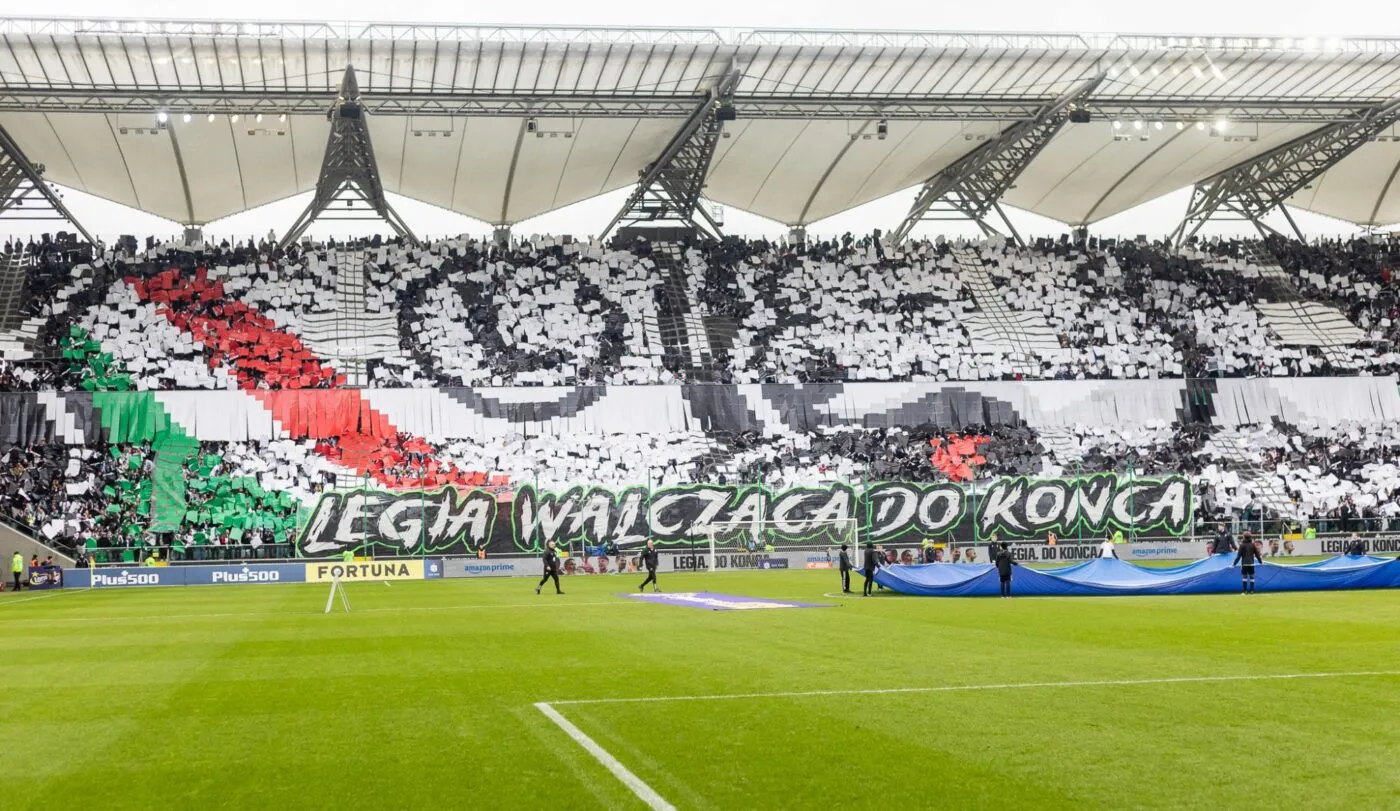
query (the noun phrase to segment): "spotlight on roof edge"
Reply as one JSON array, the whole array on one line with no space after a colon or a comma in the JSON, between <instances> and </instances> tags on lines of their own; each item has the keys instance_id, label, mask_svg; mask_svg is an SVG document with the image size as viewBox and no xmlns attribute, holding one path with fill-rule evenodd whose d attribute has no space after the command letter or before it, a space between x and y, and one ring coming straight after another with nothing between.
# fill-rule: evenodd
<instances>
[{"instance_id":1,"label":"spotlight on roof edge","mask_svg":"<svg viewBox=\"0 0 1400 811\"><path fill-rule=\"evenodd\" d=\"M1204 122L1198 121L1195 123L1195 127L1198 131L1202 131L1206 128Z\"/></svg>"},{"instance_id":2,"label":"spotlight on roof edge","mask_svg":"<svg viewBox=\"0 0 1400 811\"><path fill-rule=\"evenodd\" d=\"M206 117L206 122L213 123L215 119L215 115L213 113L209 113Z\"/></svg>"},{"instance_id":3,"label":"spotlight on roof edge","mask_svg":"<svg viewBox=\"0 0 1400 811\"><path fill-rule=\"evenodd\" d=\"M185 113L182 117L183 123L189 123L192 119L191 114Z\"/></svg>"},{"instance_id":4,"label":"spotlight on roof edge","mask_svg":"<svg viewBox=\"0 0 1400 811\"><path fill-rule=\"evenodd\" d=\"M278 121L281 122L285 122L287 117L285 113L281 113L278 117Z\"/></svg>"},{"instance_id":5,"label":"spotlight on roof edge","mask_svg":"<svg viewBox=\"0 0 1400 811\"><path fill-rule=\"evenodd\" d=\"M1118 120L1114 120L1112 123L1112 129L1118 130L1122 128L1122 122Z\"/></svg>"},{"instance_id":6,"label":"spotlight on roof edge","mask_svg":"<svg viewBox=\"0 0 1400 811\"><path fill-rule=\"evenodd\" d=\"M1184 122L1178 121L1176 123L1176 129L1179 131L1183 130L1185 126Z\"/></svg>"},{"instance_id":7,"label":"spotlight on roof edge","mask_svg":"<svg viewBox=\"0 0 1400 811\"><path fill-rule=\"evenodd\" d=\"M168 122L168 115L165 111L161 111L157 113L157 121L162 124Z\"/></svg>"},{"instance_id":8,"label":"spotlight on roof edge","mask_svg":"<svg viewBox=\"0 0 1400 811\"><path fill-rule=\"evenodd\" d=\"M1133 123L1133 128L1136 130L1143 130L1143 122L1140 120L1135 120Z\"/></svg>"},{"instance_id":9,"label":"spotlight on roof edge","mask_svg":"<svg viewBox=\"0 0 1400 811\"><path fill-rule=\"evenodd\" d=\"M259 113L255 115L255 121L260 124L263 120L263 113Z\"/></svg>"},{"instance_id":10,"label":"spotlight on roof edge","mask_svg":"<svg viewBox=\"0 0 1400 811\"><path fill-rule=\"evenodd\" d=\"M1230 122L1224 118L1220 118L1215 121L1214 128L1219 132L1225 132L1229 127Z\"/></svg>"},{"instance_id":11,"label":"spotlight on roof edge","mask_svg":"<svg viewBox=\"0 0 1400 811\"><path fill-rule=\"evenodd\" d=\"M1165 127L1162 121L1155 121L1153 124L1154 129L1161 130Z\"/></svg>"},{"instance_id":12,"label":"spotlight on roof edge","mask_svg":"<svg viewBox=\"0 0 1400 811\"><path fill-rule=\"evenodd\" d=\"M240 117L238 113L231 114L230 121L233 123L237 123Z\"/></svg>"}]
</instances>

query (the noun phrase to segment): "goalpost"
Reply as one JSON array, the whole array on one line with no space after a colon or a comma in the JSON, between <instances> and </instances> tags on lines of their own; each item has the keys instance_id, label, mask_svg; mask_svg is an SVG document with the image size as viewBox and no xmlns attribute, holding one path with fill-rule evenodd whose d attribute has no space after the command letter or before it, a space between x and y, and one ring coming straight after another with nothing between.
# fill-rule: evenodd
<instances>
[{"instance_id":1,"label":"goalpost","mask_svg":"<svg viewBox=\"0 0 1400 811\"><path fill-rule=\"evenodd\" d=\"M858 560L859 526L856 518L825 519L800 522L805 530L796 536L783 534L774 527L772 522L760 517L752 520L714 522L707 526L703 537L707 543L708 571L715 571L717 554L727 552L741 553L765 551L770 545L774 551L824 551L834 566L841 544L848 544L853 563Z\"/></svg>"}]
</instances>

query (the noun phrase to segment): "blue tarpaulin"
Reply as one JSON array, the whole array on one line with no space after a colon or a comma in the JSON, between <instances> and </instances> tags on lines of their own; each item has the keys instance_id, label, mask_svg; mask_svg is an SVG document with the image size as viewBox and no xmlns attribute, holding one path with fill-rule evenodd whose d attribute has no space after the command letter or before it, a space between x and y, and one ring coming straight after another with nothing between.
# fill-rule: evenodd
<instances>
[{"instance_id":1,"label":"blue tarpaulin","mask_svg":"<svg viewBox=\"0 0 1400 811\"><path fill-rule=\"evenodd\" d=\"M1054 569L1036 569L1020 565L1013 570L1013 594L1017 596L1091 596L1237 593L1242 586L1239 567L1232 567L1233 555L1221 554L1181 566L1169 568L1142 567L1111 557ZM1308 564L1288 565L1265 562L1256 566L1256 591L1263 592L1400 587L1400 559L1368 556L1344 556ZM902 594L922 596L998 596L999 584L995 567L989 564L924 564L907 566L895 565L879 569L875 578L880 585Z\"/></svg>"}]
</instances>

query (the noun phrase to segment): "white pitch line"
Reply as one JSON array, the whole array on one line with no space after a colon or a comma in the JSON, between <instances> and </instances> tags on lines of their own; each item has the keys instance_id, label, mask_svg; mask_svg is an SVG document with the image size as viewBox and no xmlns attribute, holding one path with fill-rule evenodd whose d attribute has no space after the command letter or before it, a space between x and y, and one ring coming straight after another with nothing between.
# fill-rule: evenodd
<instances>
[{"instance_id":1,"label":"white pitch line","mask_svg":"<svg viewBox=\"0 0 1400 811\"><path fill-rule=\"evenodd\" d=\"M540 702L533 705L552 721L605 767L649 807L658 811L676 811L675 807L663 798L659 794L548 703Z\"/></svg>"},{"instance_id":2,"label":"white pitch line","mask_svg":"<svg viewBox=\"0 0 1400 811\"><path fill-rule=\"evenodd\" d=\"M1081 687L1146 685L1196 683L1400 676L1400 670L1366 671L1220 676L1148 678L1144 679L1093 680L915 687L870 689L850 689L734 694L606 698L594 699L558 700L549 703L555 705L578 705L669 702L674 701L716 701L773 698L794 698L851 695L872 695L914 693L934 693L1021 689L1047 689Z\"/></svg>"}]
</instances>

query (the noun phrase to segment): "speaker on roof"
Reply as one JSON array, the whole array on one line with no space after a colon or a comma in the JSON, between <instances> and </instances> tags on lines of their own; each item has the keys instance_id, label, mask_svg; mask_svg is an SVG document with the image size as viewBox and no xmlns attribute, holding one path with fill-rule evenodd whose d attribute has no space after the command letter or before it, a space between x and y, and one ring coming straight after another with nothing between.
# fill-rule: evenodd
<instances>
[{"instance_id":1,"label":"speaker on roof","mask_svg":"<svg viewBox=\"0 0 1400 811\"><path fill-rule=\"evenodd\" d=\"M715 110L715 119L722 122L733 121L737 119L737 114L733 105L728 103L720 103Z\"/></svg>"},{"instance_id":2,"label":"speaker on roof","mask_svg":"<svg viewBox=\"0 0 1400 811\"><path fill-rule=\"evenodd\" d=\"M361 118L362 110L360 103L356 102L345 102L338 107L340 119L357 120Z\"/></svg>"},{"instance_id":3,"label":"speaker on roof","mask_svg":"<svg viewBox=\"0 0 1400 811\"><path fill-rule=\"evenodd\" d=\"M1090 123L1092 119L1090 111L1082 108L1077 108L1069 111L1068 119L1070 123Z\"/></svg>"}]
</instances>

